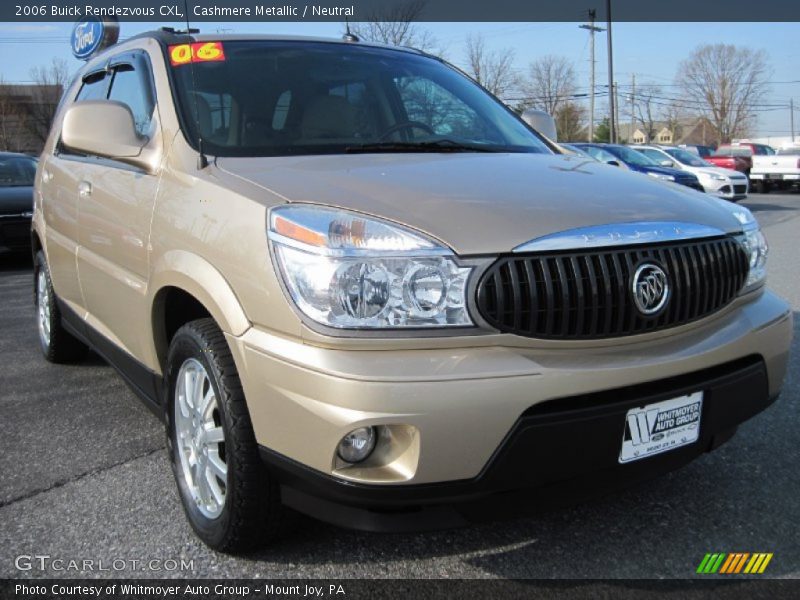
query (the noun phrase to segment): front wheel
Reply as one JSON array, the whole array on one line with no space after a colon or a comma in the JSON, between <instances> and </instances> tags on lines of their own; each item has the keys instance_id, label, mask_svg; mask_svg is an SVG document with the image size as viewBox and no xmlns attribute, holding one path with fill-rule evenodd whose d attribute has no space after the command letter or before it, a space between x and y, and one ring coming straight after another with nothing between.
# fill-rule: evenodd
<instances>
[{"instance_id":1,"label":"front wheel","mask_svg":"<svg viewBox=\"0 0 800 600\"><path fill-rule=\"evenodd\" d=\"M275 536L282 520L282 512L277 484L268 476L261 462L242 388L230 350L222 333L212 319L202 319L188 323L177 331L170 345L166 376L168 388L167 429L171 462L184 510L194 531L210 547L223 552L239 552L251 549Z\"/></svg>"}]
</instances>

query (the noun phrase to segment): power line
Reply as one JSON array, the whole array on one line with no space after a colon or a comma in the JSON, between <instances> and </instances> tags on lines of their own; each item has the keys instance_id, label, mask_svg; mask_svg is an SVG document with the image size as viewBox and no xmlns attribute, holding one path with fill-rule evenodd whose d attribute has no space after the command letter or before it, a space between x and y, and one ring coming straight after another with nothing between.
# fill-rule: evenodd
<instances>
[{"instance_id":1,"label":"power line","mask_svg":"<svg viewBox=\"0 0 800 600\"><path fill-rule=\"evenodd\" d=\"M763 82L767 85L790 84L800 84L800 80L787 80L785 81L769 81ZM655 85L658 87L683 87L683 85L678 83L656 83ZM620 87L630 87L630 84L620 84ZM653 76L651 75L647 77L653 78Z\"/></svg>"}]
</instances>

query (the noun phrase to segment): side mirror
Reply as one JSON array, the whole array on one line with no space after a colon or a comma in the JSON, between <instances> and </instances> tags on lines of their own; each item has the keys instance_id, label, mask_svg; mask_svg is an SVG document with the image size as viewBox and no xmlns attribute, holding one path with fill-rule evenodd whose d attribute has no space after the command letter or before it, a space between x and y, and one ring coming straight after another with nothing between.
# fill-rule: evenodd
<instances>
[{"instance_id":1,"label":"side mirror","mask_svg":"<svg viewBox=\"0 0 800 600\"><path fill-rule=\"evenodd\" d=\"M554 118L546 112L536 109L527 109L522 113L521 118L531 127L552 141L557 142L557 133L556 124Z\"/></svg>"},{"instance_id":2,"label":"side mirror","mask_svg":"<svg viewBox=\"0 0 800 600\"><path fill-rule=\"evenodd\" d=\"M675 166L673 162L673 161L665 159L666 160L661 160L659 163L660 166L667 167L673 167Z\"/></svg>"},{"instance_id":3,"label":"side mirror","mask_svg":"<svg viewBox=\"0 0 800 600\"><path fill-rule=\"evenodd\" d=\"M83 153L117 160L149 169L149 161L142 156L144 148L149 141L147 137L141 136L136 131L134 117L129 107L121 102L107 100L81 101L71 106L66 112L62 126L61 141L66 148Z\"/></svg>"},{"instance_id":4,"label":"side mirror","mask_svg":"<svg viewBox=\"0 0 800 600\"><path fill-rule=\"evenodd\" d=\"M616 160L609 160L605 163L616 167L620 167L620 163Z\"/></svg>"}]
</instances>

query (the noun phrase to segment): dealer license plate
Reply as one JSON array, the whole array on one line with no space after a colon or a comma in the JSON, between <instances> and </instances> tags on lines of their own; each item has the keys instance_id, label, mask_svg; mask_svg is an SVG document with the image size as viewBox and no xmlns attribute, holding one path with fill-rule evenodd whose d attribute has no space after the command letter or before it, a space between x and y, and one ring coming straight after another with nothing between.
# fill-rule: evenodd
<instances>
[{"instance_id":1,"label":"dealer license plate","mask_svg":"<svg viewBox=\"0 0 800 600\"><path fill-rule=\"evenodd\" d=\"M703 392L697 392L692 394L632 409L627 412L619 463L631 462L678 448L696 442L699 436L702 408Z\"/></svg>"}]
</instances>

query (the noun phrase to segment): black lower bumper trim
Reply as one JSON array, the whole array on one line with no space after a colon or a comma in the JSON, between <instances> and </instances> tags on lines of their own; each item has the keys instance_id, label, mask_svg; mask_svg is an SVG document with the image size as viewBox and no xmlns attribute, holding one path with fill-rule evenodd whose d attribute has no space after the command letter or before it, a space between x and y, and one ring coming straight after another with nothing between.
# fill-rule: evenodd
<instances>
[{"instance_id":1,"label":"black lower bumper trim","mask_svg":"<svg viewBox=\"0 0 800 600\"><path fill-rule=\"evenodd\" d=\"M12 251L30 250L31 246L31 217L15 217L13 218L0 218L0 249L6 249Z\"/></svg>"},{"instance_id":2,"label":"black lower bumper trim","mask_svg":"<svg viewBox=\"0 0 800 600\"><path fill-rule=\"evenodd\" d=\"M521 416L481 473L475 479L429 484L407 485L373 485L348 482L326 475L262 447L261 455L270 473L281 482L284 503L300 511L338 525L367 530L400 531L456 527L467 523L521 515L594 497L637 482L642 482L685 465L703 453L716 448L734 434L738 425L768 407L775 398L769 398L766 367L761 357L754 356L714 368L651 383L537 404ZM704 392L699 439L693 444L631 463L620 464L618 460L627 410L698 391Z\"/></svg>"}]
</instances>

